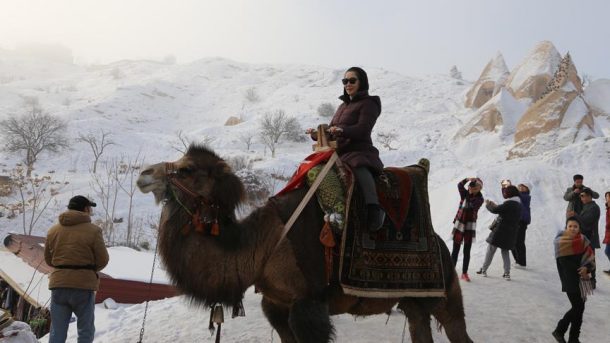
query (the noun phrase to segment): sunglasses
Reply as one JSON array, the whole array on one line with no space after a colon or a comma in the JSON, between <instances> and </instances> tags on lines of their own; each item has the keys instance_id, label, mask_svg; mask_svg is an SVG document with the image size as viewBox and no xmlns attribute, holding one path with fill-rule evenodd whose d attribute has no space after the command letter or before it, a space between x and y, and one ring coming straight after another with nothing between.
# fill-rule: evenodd
<instances>
[{"instance_id":1,"label":"sunglasses","mask_svg":"<svg viewBox=\"0 0 610 343\"><path fill-rule=\"evenodd\" d=\"M359 80L358 79L353 77L351 78L345 78L341 80L343 84L343 85L347 85L348 83L353 84L357 84L355 83Z\"/></svg>"}]
</instances>

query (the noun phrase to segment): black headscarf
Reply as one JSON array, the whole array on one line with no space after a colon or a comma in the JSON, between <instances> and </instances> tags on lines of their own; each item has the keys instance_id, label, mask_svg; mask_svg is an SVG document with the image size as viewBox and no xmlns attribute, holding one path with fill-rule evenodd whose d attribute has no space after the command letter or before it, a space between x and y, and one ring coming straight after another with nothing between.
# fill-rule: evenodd
<instances>
[{"instance_id":1,"label":"black headscarf","mask_svg":"<svg viewBox=\"0 0 610 343\"><path fill-rule=\"evenodd\" d=\"M360 82L359 89L358 87L358 92L362 92L364 91L368 92L369 88L369 85L367 73L361 68L357 67L350 67L346 72L346 73L351 71L352 72L356 73L357 77ZM344 97L348 98L349 100L349 96L347 93L344 87L343 91Z\"/></svg>"}]
</instances>

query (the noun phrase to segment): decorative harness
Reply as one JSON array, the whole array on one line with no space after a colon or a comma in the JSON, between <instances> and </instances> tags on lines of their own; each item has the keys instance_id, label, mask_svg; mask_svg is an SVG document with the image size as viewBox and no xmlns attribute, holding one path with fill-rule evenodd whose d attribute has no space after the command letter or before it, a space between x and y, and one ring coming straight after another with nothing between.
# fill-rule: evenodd
<instances>
[{"instance_id":1,"label":"decorative harness","mask_svg":"<svg viewBox=\"0 0 610 343\"><path fill-rule=\"evenodd\" d=\"M206 225L210 225L210 234L214 236L218 236L220 232L218 221L219 206L215 203L207 199L201 195L189 189L176 178L177 172L175 163L171 162L165 162L165 174L170 184L174 186L192 198L195 205L194 210L190 210L187 206L182 203L176 193L174 188L170 188L173 196L176 201L191 217L191 221L186 224L180 231L184 236L190 232L191 227L194 227L196 232L204 232ZM206 216L202 220L202 209L207 208L207 212L213 214L212 218Z\"/></svg>"}]
</instances>

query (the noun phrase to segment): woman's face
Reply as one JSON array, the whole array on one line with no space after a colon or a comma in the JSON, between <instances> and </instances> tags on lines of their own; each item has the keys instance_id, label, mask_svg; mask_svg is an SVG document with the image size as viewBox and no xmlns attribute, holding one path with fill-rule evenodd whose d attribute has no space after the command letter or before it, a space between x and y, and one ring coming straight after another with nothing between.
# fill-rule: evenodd
<instances>
[{"instance_id":1,"label":"woman's face","mask_svg":"<svg viewBox=\"0 0 610 343\"><path fill-rule=\"evenodd\" d=\"M344 77L347 81L347 82L344 86L344 88L346 92L349 96L353 96L357 93L360 86L360 81L356 73L352 71L347 71L349 72L346 72Z\"/></svg>"},{"instance_id":2,"label":"woman's face","mask_svg":"<svg viewBox=\"0 0 610 343\"><path fill-rule=\"evenodd\" d=\"M518 188L520 192L525 192L527 191L527 187L523 186L524 185L519 185Z\"/></svg>"},{"instance_id":3,"label":"woman's face","mask_svg":"<svg viewBox=\"0 0 610 343\"><path fill-rule=\"evenodd\" d=\"M606 203L610 204L610 194L606 194L605 198L606 202Z\"/></svg>"},{"instance_id":4,"label":"woman's face","mask_svg":"<svg viewBox=\"0 0 610 343\"><path fill-rule=\"evenodd\" d=\"M579 224L579 223L573 220L571 220L566 223L566 232L572 237L576 236L580 231Z\"/></svg>"}]
</instances>

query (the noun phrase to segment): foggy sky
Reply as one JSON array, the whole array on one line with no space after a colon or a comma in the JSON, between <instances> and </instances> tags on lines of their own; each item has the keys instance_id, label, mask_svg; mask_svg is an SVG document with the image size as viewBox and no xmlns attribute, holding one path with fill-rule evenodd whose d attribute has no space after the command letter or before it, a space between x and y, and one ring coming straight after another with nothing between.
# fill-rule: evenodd
<instances>
[{"instance_id":1,"label":"foggy sky","mask_svg":"<svg viewBox=\"0 0 610 343\"><path fill-rule=\"evenodd\" d=\"M467 79L475 79L489 60L499 51L503 53L509 68L513 68L540 40L551 40L562 55L569 50L579 71L595 77L610 78L610 26L607 22L610 15L610 2L602 0L573 1L565 0L429 0L425 1L305 0L176 0L172 1L150 0L0 0L0 48L10 49L29 42L60 44L71 48L78 63L106 63L122 59L159 59L173 54L181 64L205 57L219 56L250 63L298 63L344 68L354 65L385 68L409 75L447 73L452 65L457 65Z\"/></svg>"}]
</instances>

